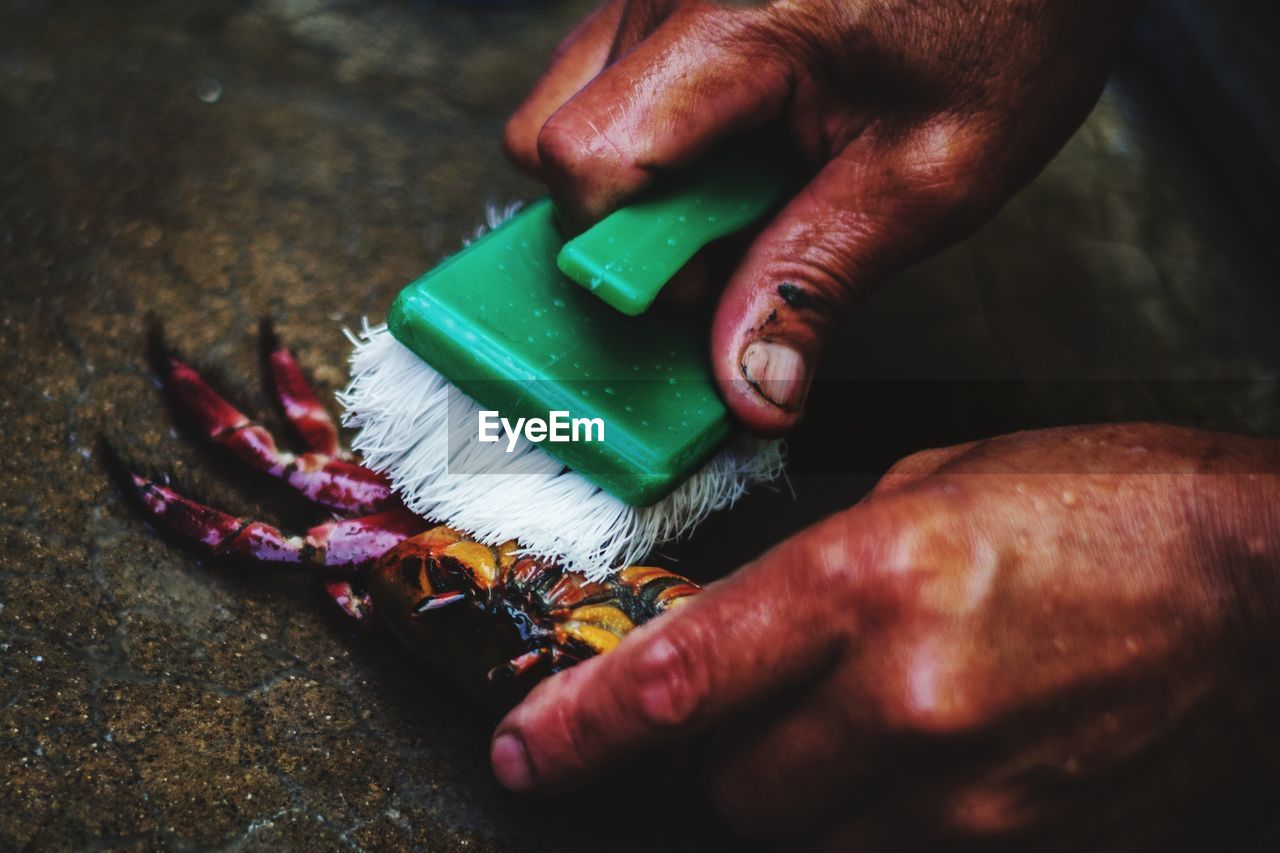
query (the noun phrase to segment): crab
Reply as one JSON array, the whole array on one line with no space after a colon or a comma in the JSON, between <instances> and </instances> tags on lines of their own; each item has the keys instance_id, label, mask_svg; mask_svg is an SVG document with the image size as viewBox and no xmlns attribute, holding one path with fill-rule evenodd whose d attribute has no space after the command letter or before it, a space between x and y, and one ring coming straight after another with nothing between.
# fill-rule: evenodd
<instances>
[{"instance_id":1,"label":"crab","mask_svg":"<svg viewBox=\"0 0 1280 853\"><path fill-rule=\"evenodd\" d=\"M170 486L119 466L118 478L153 525L209 557L312 573L344 614L362 625L381 624L419 655L442 665L482 694L519 681L524 691L537 679L613 648L633 628L688 600L700 588L686 578L657 567L629 565L602 581L592 581L552 560L525 554L515 540L489 546L460 531L419 517L403 505L386 477L365 467L341 446L337 426L310 386L294 357L264 320L261 334L268 387L305 452L283 451L269 430L233 406L155 337L152 357L155 373L177 413L211 443L253 470L280 480L314 504L333 513L336 517L294 536L258 519L229 514L191 499Z\"/></svg>"}]
</instances>

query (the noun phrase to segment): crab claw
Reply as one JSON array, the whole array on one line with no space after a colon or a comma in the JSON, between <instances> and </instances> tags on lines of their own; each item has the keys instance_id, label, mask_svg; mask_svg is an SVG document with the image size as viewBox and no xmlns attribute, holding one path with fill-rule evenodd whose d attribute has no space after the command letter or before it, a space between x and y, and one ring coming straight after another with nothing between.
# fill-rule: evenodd
<instances>
[{"instance_id":1,"label":"crab claw","mask_svg":"<svg viewBox=\"0 0 1280 853\"><path fill-rule=\"evenodd\" d=\"M206 438L252 468L282 480L311 501L341 513L371 513L400 505L387 478L353 462L344 461L327 452L308 452L297 455L280 450L272 434L262 424L256 423L217 393L198 372L168 352L158 328L152 331L151 360L156 374L179 414ZM288 351L276 350L272 355L281 366L274 379L289 390L279 392L286 414L308 441L322 441L317 432L328 416L315 414L319 406Z\"/></svg>"},{"instance_id":2,"label":"crab claw","mask_svg":"<svg viewBox=\"0 0 1280 853\"><path fill-rule=\"evenodd\" d=\"M349 460L350 455L341 448L336 424L325 407L320 403L292 353L280 341L270 320L264 318L260 323L260 343L268 389L307 450L341 460Z\"/></svg>"},{"instance_id":3,"label":"crab claw","mask_svg":"<svg viewBox=\"0 0 1280 853\"><path fill-rule=\"evenodd\" d=\"M291 567L304 566L327 574L349 576L370 565L394 546L421 531L425 523L403 507L364 517L329 521L311 528L303 535L288 535L273 526L254 519L234 516L188 498L170 488L129 471L108 449L106 456L108 466L116 478L158 528L213 557L245 560L257 564Z\"/></svg>"}]
</instances>

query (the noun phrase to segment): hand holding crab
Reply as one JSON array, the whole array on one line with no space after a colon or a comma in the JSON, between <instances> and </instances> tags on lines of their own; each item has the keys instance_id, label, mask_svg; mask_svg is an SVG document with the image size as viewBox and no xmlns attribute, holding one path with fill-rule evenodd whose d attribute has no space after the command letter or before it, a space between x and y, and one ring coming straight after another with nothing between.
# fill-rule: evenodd
<instances>
[{"instance_id":1,"label":"hand holding crab","mask_svg":"<svg viewBox=\"0 0 1280 853\"><path fill-rule=\"evenodd\" d=\"M1018 849L1169 849L1209 822L1219 845L1225 828L1256 826L1253 791L1275 790L1274 687L1275 605L1280 588L1280 475L1277 443L1145 424L1025 433L916 455L897 465L864 502L785 542L666 618L634 632L613 652L545 681L499 726L491 754L505 785L523 791L570 787L648 747L704 736L707 792L735 829L797 847L864 850L949 849L959 843L1015 843Z\"/></svg>"},{"instance_id":2,"label":"hand holding crab","mask_svg":"<svg viewBox=\"0 0 1280 853\"><path fill-rule=\"evenodd\" d=\"M782 544L669 617L630 635L615 652L545 681L500 725L491 753L499 778L517 791L566 787L657 743L708 737L707 789L729 821L746 834L831 849L948 849L958 843L1016 842L1020 849L1169 849L1206 819L1245 805L1254 773L1275 788L1272 732L1274 668L1254 667L1275 650L1280 537L1275 511L1280 492L1276 443L1138 425L1015 435L910 457L893 470L868 500ZM832 320L895 271L977 228L1048 161L1089 112L1137 3L1051 0L993 3L785 0L741 8L689 0L612 0L565 39L549 70L507 125L507 147L515 161L543 178L571 224L584 225L612 211L666 170L684 167L734 135L769 126L786 134L816 170L809 184L767 224L726 280L712 327L710 353L725 400L748 429L772 436L797 424ZM708 284L696 257L681 284Z\"/></svg>"}]
</instances>

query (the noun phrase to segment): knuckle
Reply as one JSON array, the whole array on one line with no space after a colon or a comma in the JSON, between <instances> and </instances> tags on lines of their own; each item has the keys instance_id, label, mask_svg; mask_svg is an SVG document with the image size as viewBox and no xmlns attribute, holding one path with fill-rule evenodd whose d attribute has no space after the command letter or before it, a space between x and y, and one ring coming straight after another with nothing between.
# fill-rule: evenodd
<instances>
[{"instance_id":1,"label":"knuckle","mask_svg":"<svg viewBox=\"0 0 1280 853\"><path fill-rule=\"evenodd\" d=\"M939 448L919 451L905 457L897 462L887 471L885 476L913 476L934 471L936 467L950 455L949 450Z\"/></svg>"},{"instance_id":2,"label":"knuckle","mask_svg":"<svg viewBox=\"0 0 1280 853\"><path fill-rule=\"evenodd\" d=\"M582 179L603 170L623 172L633 164L634 158L624 145L619 144L613 139L614 126L612 117L592 115L588 107L580 107L571 102L562 107L548 119L538 132L536 143L537 151L544 164L554 168L558 175Z\"/></svg>"},{"instance_id":3,"label":"knuckle","mask_svg":"<svg viewBox=\"0 0 1280 853\"><path fill-rule=\"evenodd\" d=\"M562 109L548 120L537 134L536 145L537 154L543 163L556 169L560 172L571 175L581 170L583 166L591 157L591 147L586 136L576 120Z\"/></svg>"},{"instance_id":4,"label":"knuckle","mask_svg":"<svg viewBox=\"0 0 1280 853\"><path fill-rule=\"evenodd\" d=\"M865 507L875 523L875 547L868 561L875 578L885 583L887 590L896 592L901 604L910 608L909 615L921 625L941 627L927 619L950 614L964 602L954 597L954 580L965 575L972 562L972 534L963 515L969 501L968 494L944 478L917 483L911 490L887 495Z\"/></svg>"},{"instance_id":5,"label":"knuckle","mask_svg":"<svg viewBox=\"0 0 1280 853\"><path fill-rule=\"evenodd\" d=\"M899 696L889 714L889 726L900 733L939 736L964 734L972 729L972 715L958 696L948 696L943 699L933 699L922 701L915 697L905 697Z\"/></svg>"},{"instance_id":6,"label":"knuckle","mask_svg":"<svg viewBox=\"0 0 1280 853\"><path fill-rule=\"evenodd\" d=\"M974 732L982 726L986 717L984 704L967 679L957 676L953 669L954 663L945 659L944 654L933 649L918 655L903 668L882 704L887 729L901 734L931 736L958 736Z\"/></svg>"},{"instance_id":7,"label":"knuckle","mask_svg":"<svg viewBox=\"0 0 1280 853\"><path fill-rule=\"evenodd\" d=\"M941 448L929 449L916 452L898 461L886 472L873 490L873 494L880 496L896 493L907 487L919 483L932 475L941 473L948 464L962 457L976 446L973 442Z\"/></svg>"},{"instance_id":8,"label":"knuckle","mask_svg":"<svg viewBox=\"0 0 1280 853\"><path fill-rule=\"evenodd\" d=\"M550 184L553 197L588 220L598 219L614 207L619 200L645 181L646 171L635 165L632 153L624 146L616 144L610 137L610 126L607 121L594 119L572 104L561 108L541 129L537 138L537 152L542 176Z\"/></svg>"},{"instance_id":9,"label":"knuckle","mask_svg":"<svg viewBox=\"0 0 1280 853\"><path fill-rule=\"evenodd\" d=\"M709 675L695 638L675 632L669 632L652 640L641 654L634 674L638 691L638 710L645 722L654 728L665 729L684 728L696 722L711 691Z\"/></svg>"},{"instance_id":10,"label":"knuckle","mask_svg":"<svg viewBox=\"0 0 1280 853\"><path fill-rule=\"evenodd\" d=\"M920 127L906 146L899 180L902 188L915 205L935 211L938 217L945 220L968 220L982 215L989 208L991 197L991 169L985 158L981 135L970 128L966 116L940 115Z\"/></svg>"},{"instance_id":11,"label":"knuckle","mask_svg":"<svg viewBox=\"0 0 1280 853\"><path fill-rule=\"evenodd\" d=\"M797 221L779 241L769 261L769 280L805 282L807 298L803 307L816 309L809 314L831 317L845 309L873 279L882 264L880 255L892 249L879 219L866 211L848 207L824 206L820 214ZM801 307L788 298L787 303L793 308Z\"/></svg>"},{"instance_id":12,"label":"knuckle","mask_svg":"<svg viewBox=\"0 0 1280 853\"><path fill-rule=\"evenodd\" d=\"M921 567L928 563L928 544L922 528L922 513L918 502L902 497L896 497L873 505L876 536L876 548L868 562L877 578L887 583L891 589L906 593L919 574Z\"/></svg>"}]
</instances>

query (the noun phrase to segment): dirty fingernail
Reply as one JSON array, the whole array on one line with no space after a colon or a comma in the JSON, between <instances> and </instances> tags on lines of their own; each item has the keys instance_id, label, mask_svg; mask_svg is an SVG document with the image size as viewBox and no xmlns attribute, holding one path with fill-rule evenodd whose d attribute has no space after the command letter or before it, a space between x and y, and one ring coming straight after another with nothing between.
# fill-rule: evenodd
<instances>
[{"instance_id":1,"label":"dirty fingernail","mask_svg":"<svg viewBox=\"0 0 1280 853\"><path fill-rule=\"evenodd\" d=\"M748 346L742 356L742 371L748 382L771 403L783 409L790 409L799 405L804 393L806 376L804 358L797 350L784 344L764 341L755 341Z\"/></svg>"},{"instance_id":2,"label":"dirty fingernail","mask_svg":"<svg viewBox=\"0 0 1280 853\"><path fill-rule=\"evenodd\" d=\"M496 778L504 787L517 792L527 790L532 784L532 775L526 751L521 740L517 735L506 733L496 738L491 747L491 761Z\"/></svg>"}]
</instances>

